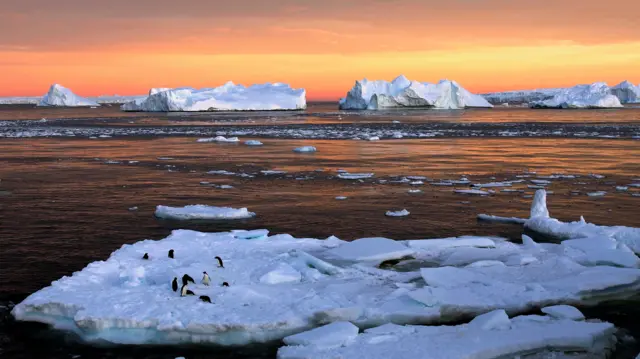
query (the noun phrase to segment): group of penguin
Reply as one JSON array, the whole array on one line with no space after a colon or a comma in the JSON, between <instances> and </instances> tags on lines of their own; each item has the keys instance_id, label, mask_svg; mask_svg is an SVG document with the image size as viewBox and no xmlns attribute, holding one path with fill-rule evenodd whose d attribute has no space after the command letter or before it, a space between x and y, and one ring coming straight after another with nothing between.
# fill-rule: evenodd
<instances>
[{"instance_id":1,"label":"group of penguin","mask_svg":"<svg viewBox=\"0 0 640 359\"><path fill-rule=\"evenodd\" d=\"M188 289L188 283L191 282L195 284L195 282L193 278L187 274L184 274L182 278L182 285L180 290L180 294L183 298L183 296L195 295L195 293ZM210 286L210 278L206 271L203 274L202 283L206 286ZM175 293L178 289L178 282L177 277L174 277L172 284L172 289ZM218 256L214 257L218 262L218 268L225 268L222 259ZM210 297L204 295L199 297L199 299L204 302L211 303ZM174 258L174 250L170 249L168 253L168 257L172 259ZM143 257L144 261L149 259L148 253L145 253ZM228 282L223 282L222 285L224 287L229 287Z\"/></svg>"}]
</instances>

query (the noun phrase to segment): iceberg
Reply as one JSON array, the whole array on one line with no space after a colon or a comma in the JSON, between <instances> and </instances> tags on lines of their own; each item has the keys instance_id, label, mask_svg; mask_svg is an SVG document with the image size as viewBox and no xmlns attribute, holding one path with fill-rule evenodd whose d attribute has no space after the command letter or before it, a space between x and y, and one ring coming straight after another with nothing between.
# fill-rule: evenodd
<instances>
[{"instance_id":1,"label":"iceberg","mask_svg":"<svg viewBox=\"0 0 640 359\"><path fill-rule=\"evenodd\" d=\"M335 328L331 334L324 334L330 344L342 345L320 345L299 341L288 344L278 350L278 359L297 359L301 358L328 359L338 358L345 359L365 358L370 359L409 358L439 359L448 358L467 358L482 359L505 358L518 358L522 355L537 357L564 357L548 351L586 354L593 358L607 357L609 348L615 346L615 328L612 324L604 322L587 322L534 315L508 318L504 312L488 313L489 318L476 318L471 323L455 326L404 326L393 324L387 324L366 330L360 334L347 331L341 327ZM481 326L473 325L477 320L487 325ZM318 334L309 332L300 334L306 334L313 338ZM499 326L492 325L491 320Z\"/></svg>"},{"instance_id":2,"label":"iceberg","mask_svg":"<svg viewBox=\"0 0 640 359\"><path fill-rule=\"evenodd\" d=\"M383 80L371 81L365 79L357 81L352 89L348 92L346 97L340 100L340 109L349 110L376 110L398 108L428 108L443 109L486 108L494 107L482 97L471 93L454 81L442 80L437 84L425 83L409 80L402 75L389 82Z\"/></svg>"},{"instance_id":3,"label":"iceberg","mask_svg":"<svg viewBox=\"0 0 640 359\"><path fill-rule=\"evenodd\" d=\"M289 85L281 83L274 83L258 84L247 87L240 85L236 85L232 82L228 82L220 87L199 89L187 88L165 89L167 88L151 89L148 97L129 102L120 107L124 111L161 112L220 111L256 111L279 110L301 110L306 109L306 93L304 89L293 89Z\"/></svg>"},{"instance_id":4,"label":"iceberg","mask_svg":"<svg viewBox=\"0 0 640 359\"><path fill-rule=\"evenodd\" d=\"M69 107L78 107L101 106L96 102L79 96L75 94L70 90L58 84L53 84L38 104L38 106L46 107L46 106Z\"/></svg>"},{"instance_id":5,"label":"iceberg","mask_svg":"<svg viewBox=\"0 0 640 359\"><path fill-rule=\"evenodd\" d=\"M535 108L616 108L623 107L619 99L613 93L606 83L600 82L587 85L578 85L558 92L555 96L550 99L541 101L534 101L530 103L530 107Z\"/></svg>"},{"instance_id":6,"label":"iceberg","mask_svg":"<svg viewBox=\"0 0 640 359\"><path fill-rule=\"evenodd\" d=\"M159 218L177 220L204 220L227 219L244 219L254 217L255 213L247 211L247 208L240 208L240 209L225 207L217 207L202 205L190 205L183 207L171 207L159 205L156 209L155 216Z\"/></svg>"},{"instance_id":7,"label":"iceberg","mask_svg":"<svg viewBox=\"0 0 640 359\"><path fill-rule=\"evenodd\" d=\"M612 93L619 98L620 102L624 104L625 103L640 103L640 85L636 86L628 81L624 81L619 84L611 88Z\"/></svg>"}]
</instances>

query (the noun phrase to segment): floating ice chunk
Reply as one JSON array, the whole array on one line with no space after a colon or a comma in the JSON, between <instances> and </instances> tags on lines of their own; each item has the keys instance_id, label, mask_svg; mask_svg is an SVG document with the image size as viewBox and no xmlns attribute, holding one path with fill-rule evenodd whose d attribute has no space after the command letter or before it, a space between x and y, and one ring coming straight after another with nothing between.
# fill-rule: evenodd
<instances>
[{"instance_id":1,"label":"floating ice chunk","mask_svg":"<svg viewBox=\"0 0 640 359\"><path fill-rule=\"evenodd\" d=\"M421 193L423 191L419 189L410 189L409 188L408 193L413 193L413 194L417 193Z\"/></svg>"},{"instance_id":2,"label":"floating ice chunk","mask_svg":"<svg viewBox=\"0 0 640 359\"><path fill-rule=\"evenodd\" d=\"M374 173L338 173L338 178L342 179L353 180L366 179L370 178L374 176Z\"/></svg>"},{"instance_id":3,"label":"floating ice chunk","mask_svg":"<svg viewBox=\"0 0 640 359\"><path fill-rule=\"evenodd\" d=\"M190 205L183 207L171 207L159 205L156 209L155 215L160 218L178 220L202 220L225 219L242 219L254 217L255 213L247 211L247 208L240 208L218 207L203 205Z\"/></svg>"},{"instance_id":4,"label":"floating ice chunk","mask_svg":"<svg viewBox=\"0 0 640 359\"><path fill-rule=\"evenodd\" d=\"M132 207L131 207L127 210L132 211L137 211L138 209L138 207L136 206Z\"/></svg>"},{"instance_id":5,"label":"floating ice chunk","mask_svg":"<svg viewBox=\"0 0 640 359\"><path fill-rule=\"evenodd\" d=\"M418 181L427 180L428 178L424 176L406 176L407 179L412 180Z\"/></svg>"},{"instance_id":6,"label":"floating ice chunk","mask_svg":"<svg viewBox=\"0 0 640 359\"><path fill-rule=\"evenodd\" d=\"M490 193L486 191L471 189L467 190L454 190L454 193L460 194L477 195L489 195Z\"/></svg>"},{"instance_id":7,"label":"floating ice chunk","mask_svg":"<svg viewBox=\"0 0 640 359\"><path fill-rule=\"evenodd\" d=\"M80 107L99 106L99 104L94 101L78 96L68 89L58 84L53 84L38 104L38 106L47 106L70 107Z\"/></svg>"},{"instance_id":8,"label":"floating ice chunk","mask_svg":"<svg viewBox=\"0 0 640 359\"><path fill-rule=\"evenodd\" d=\"M263 283L272 285L285 283L298 282L303 278L300 272L299 272L290 265L285 263L278 263L277 266L262 276L260 278L260 282Z\"/></svg>"},{"instance_id":9,"label":"floating ice chunk","mask_svg":"<svg viewBox=\"0 0 640 359\"><path fill-rule=\"evenodd\" d=\"M299 153L306 153L315 152L317 151L316 147L312 146L303 146L301 147L296 148L292 151Z\"/></svg>"},{"instance_id":10,"label":"floating ice chunk","mask_svg":"<svg viewBox=\"0 0 640 359\"><path fill-rule=\"evenodd\" d=\"M402 210L396 211L388 211L384 214L387 216L390 217L400 217L407 216L411 213L405 209Z\"/></svg>"},{"instance_id":11,"label":"floating ice chunk","mask_svg":"<svg viewBox=\"0 0 640 359\"><path fill-rule=\"evenodd\" d=\"M280 175L288 173L286 172L288 171L274 170L261 170L260 172L265 175Z\"/></svg>"},{"instance_id":12,"label":"floating ice chunk","mask_svg":"<svg viewBox=\"0 0 640 359\"><path fill-rule=\"evenodd\" d=\"M477 219L482 221L500 223L506 223L523 224L528 220L526 219L514 217L503 217L491 215L483 214L477 214Z\"/></svg>"},{"instance_id":13,"label":"floating ice chunk","mask_svg":"<svg viewBox=\"0 0 640 359\"><path fill-rule=\"evenodd\" d=\"M571 248L579 250L581 254L576 254L568 253L577 261L585 265L610 265L623 267L636 268L640 267L640 259L632 252L627 248L619 249L619 243L610 238L602 237L588 237L563 241L562 245L567 248Z\"/></svg>"},{"instance_id":14,"label":"floating ice chunk","mask_svg":"<svg viewBox=\"0 0 640 359\"><path fill-rule=\"evenodd\" d=\"M401 243L390 239L379 237L363 238L348 242L336 248L327 251L328 255L354 261L383 261L402 258L413 254L414 251Z\"/></svg>"},{"instance_id":15,"label":"floating ice chunk","mask_svg":"<svg viewBox=\"0 0 640 359\"><path fill-rule=\"evenodd\" d=\"M330 348L313 345L297 345L281 347L278 351L278 359L297 359L301 358L330 359L338 358L345 359L365 358L370 359L405 358L440 359L449 358L453 359L464 358L488 359L495 358L514 358L524 353L530 354L543 353L549 350L573 353L579 352L588 353L596 357L605 357L608 349L615 341L614 337L615 327L609 323L576 321L546 317L534 320L529 317L514 317L510 322L510 327L502 330L478 330L470 324L454 326L403 326L386 324L381 327L369 329L363 333L356 336L348 343Z\"/></svg>"},{"instance_id":16,"label":"floating ice chunk","mask_svg":"<svg viewBox=\"0 0 640 359\"><path fill-rule=\"evenodd\" d=\"M591 177L597 179L602 179L606 177L604 175L596 174L593 173L588 175Z\"/></svg>"},{"instance_id":17,"label":"floating ice chunk","mask_svg":"<svg viewBox=\"0 0 640 359\"><path fill-rule=\"evenodd\" d=\"M442 109L461 109L471 107L489 108L494 107L482 97L471 93L463 88L454 81L442 80L438 84L424 83L409 80L403 76L399 76L391 82L383 81L370 81L366 79L356 82L354 86L340 102L340 109L369 110L375 110L391 108L414 107L422 107Z\"/></svg>"},{"instance_id":18,"label":"floating ice chunk","mask_svg":"<svg viewBox=\"0 0 640 359\"><path fill-rule=\"evenodd\" d=\"M332 348L350 344L357 336L359 331L358 327L349 322L335 322L330 324L301 333L286 337L282 340L286 345L297 346L312 346L316 348Z\"/></svg>"},{"instance_id":19,"label":"floating ice chunk","mask_svg":"<svg viewBox=\"0 0 640 359\"><path fill-rule=\"evenodd\" d=\"M425 183L422 181L415 181L411 182L408 184L416 186L418 185L422 185Z\"/></svg>"},{"instance_id":20,"label":"floating ice chunk","mask_svg":"<svg viewBox=\"0 0 640 359\"><path fill-rule=\"evenodd\" d=\"M245 145L250 146L261 146L264 144L261 141L257 140L247 140L246 142L245 140Z\"/></svg>"},{"instance_id":21,"label":"floating ice chunk","mask_svg":"<svg viewBox=\"0 0 640 359\"><path fill-rule=\"evenodd\" d=\"M128 111L166 112L187 111L246 111L279 110L301 110L306 108L306 94L304 89L293 89L289 85L280 83L254 85L247 87L229 82L219 87L198 90L191 88L184 88L151 90L148 97L139 99L122 105L121 110Z\"/></svg>"},{"instance_id":22,"label":"floating ice chunk","mask_svg":"<svg viewBox=\"0 0 640 359\"><path fill-rule=\"evenodd\" d=\"M534 218L538 217L545 218L549 218L549 212L547 208L546 201L546 192L547 191L543 190L536 191L530 213L530 218Z\"/></svg>"},{"instance_id":23,"label":"floating ice chunk","mask_svg":"<svg viewBox=\"0 0 640 359\"><path fill-rule=\"evenodd\" d=\"M587 193L587 196L592 197L598 197L605 196L607 192L605 191L594 191L596 192L591 192Z\"/></svg>"},{"instance_id":24,"label":"floating ice chunk","mask_svg":"<svg viewBox=\"0 0 640 359\"><path fill-rule=\"evenodd\" d=\"M628 186L617 186L615 187L617 191L626 191L628 190Z\"/></svg>"},{"instance_id":25,"label":"floating ice chunk","mask_svg":"<svg viewBox=\"0 0 640 359\"><path fill-rule=\"evenodd\" d=\"M436 186L453 186L453 183L449 182L434 182L432 183L431 184L431 185Z\"/></svg>"},{"instance_id":26,"label":"floating ice chunk","mask_svg":"<svg viewBox=\"0 0 640 359\"><path fill-rule=\"evenodd\" d=\"M510 319L504 309L500 309L491 312L480 315L474 318L468 325L470 330L505 330L510 329L511 325Z\"/></svg>"},{"instance_id":27,"label":"floating ice chunk","mask_svg":"<svg viewBox=\"0 0 640 359\"><path fill-rule=\"evenodd\" d=\"M551 184L551 181L545 180L537 180L533 179L535 180L530 180L530 182L536 185L545 186Z\"/></svg>"},{"instance_id":28,"label":"floating ice chunk","mask_svg":"<svg viewBox=\"0 0 640 359\"><path fill-rule=\"evenodd\" d=\"M551 317L558 319L566 319L578 321L585 319L585 316L576 308L572 306L566 305L556 305L542 308L541 311Z\"/></svg>"},{"instance_id":29,"label":"floating ice chunk","mask_svg":"<svg viewBox=\"0 0 640 359\"><path fill-rule=\"evenodd\" d=\"M236 173L224 170L210 170L212 171L208 171L207 174L220 175L235 175Z\"/></svg>"},{"instance_id":30,"label":"floating ice chunk","mask_svg":"<svg viewBox=\"0 0 640 359\"><path fill-rule=\"evenodd\" d=\"M502 187L510 187L512 186L512 182L489 182L491 183L477 184L473 184L473 187L479 188L483 188Z\"/></svg>"},{"instance_id":31,"label":"floating ice chunk","mask_svg":"<svg viewBox=\"0 0 640 359\"><path fill-rule=\"evenodd\" d=\"M201 138L196 141L201 143L206 142L217 142L236 143L240 140L236 137L231 137L227 138L223 136L217 136L213 138Z\"/></svg>"}]
</instances>

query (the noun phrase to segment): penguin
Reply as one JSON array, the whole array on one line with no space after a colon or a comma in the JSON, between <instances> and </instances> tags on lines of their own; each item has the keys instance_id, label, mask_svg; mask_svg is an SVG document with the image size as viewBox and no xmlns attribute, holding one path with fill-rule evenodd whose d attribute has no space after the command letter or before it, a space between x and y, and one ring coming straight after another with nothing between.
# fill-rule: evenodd
<instances>
[{"instance_id":1,"label":"penguin","mask_svg":"<svg viewBox=\"0 0 640 359\"><path fill-rule=\"evenodd\" d=\"M183 285L187 285L189 281L195 284L195 283L194 279L187 274L184 274L182 278L182 281Z\"/></svg>"},{"instance_id":2,"label":"penguin","mask_svg":"<svg viewBox=\"0 0 640 359\"><path fill-rule=\"evenodd\" d=\"M222 285L224 287L229 287L229 283L227 282L223 282Z\"/></svg>"},{"instance_id":3,"label":"penguin","mask_svg":"<svg viewBox=\"0 0 640 359\"><path fill-rule=\"evenodd\" d=\"M174 257L174 250L172 249L170 249L168 253L168 257L173 259Z\"/></svg>"},{"instance_id":4,"label":"penguin","mask_svg":"<svg viewBox=\"0 0 640 359\"><path fill-rule=\"evenodd\" d=\"M175 276L172 282L172 288L174 292L176 292L178 288L177 276L176 278Z\"/></svg>"},{"instance_id":5,"label":"penguin","mask_svg":"<svg viewBox=\"0 0 640 359\"><path fill-rule=\"evenodd\" d=\"M224 268L223 262L222 259L218 256L216 256L215 259L217 259L219 263L219 267Z\"/></svg>"},{"instance_id":6,"label":"penguin","mask_svg":"<svg viewBox=\"0 0 640 359\"><path fill-rule=\"evenodd\" d=\"M206 285L204 286L209 286L210 284L210 278L206 271L204 272L203 273L202 284Z\"/></svg>"},{"instance_id":7,"label":"penguin","mask_svg":"<svg viewBox=\"0 0 640 359\"><path fill-rule=\"evenodd\" d=\"M142 259L147 260L149 259L148 253L145 253L143 257L142 258Z\"/></svg>"},{"instance_id":8,"label":"penguin","mask_svg":"<svg viewBox=\"0 0 640 359\"><path fill-rule=\"evenodd\" d=\"M190 295L196 295L190 289L189 291L187 285L183 285L181 289L181 297L187 296Z\"/></svg>"},{"instance_id":9,"label":"penguin","mask_svg":"<svg viewBox=\"0 0 640 359\"><path fill-rule=\"evenodd\" d=\"M200 296L199 299L204 302L208 303L212 303L210 297L208 296Z\"/></svg>"}]
</instances>

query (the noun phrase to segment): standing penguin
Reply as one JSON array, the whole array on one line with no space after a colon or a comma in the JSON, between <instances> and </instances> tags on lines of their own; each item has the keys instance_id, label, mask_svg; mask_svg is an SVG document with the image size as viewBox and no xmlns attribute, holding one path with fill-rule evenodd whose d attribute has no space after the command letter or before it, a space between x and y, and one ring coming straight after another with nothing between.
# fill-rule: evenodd
<instances>
[{"instance_id":1,"label":"standing penguin","mask_svg":"<svg viewBox=\"0 0 640 359\"><path fill-rule=\"evenodd\" d=\"M182 283L183 285L187 285L189 281L195 284L195 283L194 279L187 274L184 274L182 278Z\"/></svg>"},{"instance_id":2,"label":"standing penguin","mask_svg":"<svg viewBox=\"0 0 640 359\"><path fill-rule=\"evenodd\" d=\"M189 291L187 285L183 285L181 289L181 297L187 296L190 295L196 295L190 289Z\"/></svg>"},{"instance_id":3,"label":"standing penguin","mask_svg":"<svg viewBox=\"0 0 640 359\"><path fill-rule=\"evenodd\" d=\"M224 268L224 265L222 259L218 256L216 256L215 259L217 259L219 264L219 267Z\"/></svg>"},{"instance_id":4,"label":"standing penguin","mask_svg":"<svg viewBox=\"0 0 640 359\"><path fill-rule=\"evenodd\" d=\"M206 285L204 286L209 286L210 284L210 278L206 271L204 272L203 273L202 284Z\"/></svg>"},{"instance_id":5,"label":"standing penguin","mask_svg":"<svg viewBox=\"0 0 640 359\"><path fill-rule=\"evenodd\" d=\"M173 259L174 257L174 250L172 249L170 249L168 253L168 257Z\"/></svg>"},{"instance_id":6,"label":"standing penguin","mask_svg":"<svg viewBox=\"0 0 640 359\"><path fill-rule=\"evenodd\" d=\"M148 260L149 258L148 253L145 253L143 257L141 257L145 260Z\"/></svg>"},{"instance_id":7,"label":"standing penguin","mask_svg":"<svg viewBox=\"0 0 640 359\"><path fill-rule=\"evenodd\" d=\"M172 288L174 292L176 292L178 288L177 276L176 278L175 276L172 282Z\"/></svg>"}]
</instances>

